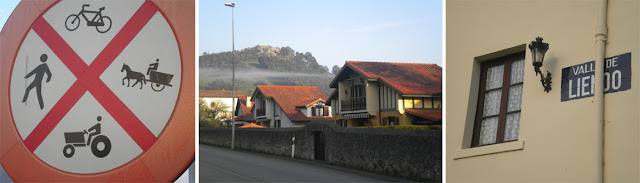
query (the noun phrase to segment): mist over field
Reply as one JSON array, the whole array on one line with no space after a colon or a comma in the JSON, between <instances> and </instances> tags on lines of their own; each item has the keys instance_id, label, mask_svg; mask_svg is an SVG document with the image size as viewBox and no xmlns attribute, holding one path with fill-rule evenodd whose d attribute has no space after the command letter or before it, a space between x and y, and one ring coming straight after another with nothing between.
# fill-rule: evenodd
<instances>
[{"instance_id":1,"label":"mist over field","mask_svg":"<svg viewBox=\"0 0 640 183\"><path fill-rule=\"evenodd\" d=\"M333 90L328 86L334 77L332 74L317 74L293 72L283 72L264 70L237 70L235 74L236 84L236 90L237 90L246 95L251 95L257 85L274 85L297 86L317 86L325 95L329 96ZM232 73L229 69L207 68L200 68L199 76L200 86L200 90L232 90Z\"/></svg>"}]
</instances>

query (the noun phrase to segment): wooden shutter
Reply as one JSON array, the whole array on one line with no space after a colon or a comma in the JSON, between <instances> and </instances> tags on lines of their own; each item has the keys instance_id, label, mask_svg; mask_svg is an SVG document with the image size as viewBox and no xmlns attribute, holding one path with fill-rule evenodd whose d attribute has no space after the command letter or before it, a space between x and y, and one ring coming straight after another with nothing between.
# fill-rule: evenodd
<instances>
[{"instance_id":1,"label":"wooden shutter","mask_svg":"<svg viewBox=\"0 0 640 183\"><path fill-rule=\"evenodd\" d=\"M323 109L323 116L329 116L329 107L328 106L324 106Z\"/></svg>"},{"instance_id":2,"label":"wooden shutter","mask_svg":"<svg viewBox=\"0 0 640 183\"><path fill-rule=\"evenodd\" d=\"M312 111L312 115L310 116L316 116L316 107L312 107L311 109Z\"/></svg>"}]
</instances>

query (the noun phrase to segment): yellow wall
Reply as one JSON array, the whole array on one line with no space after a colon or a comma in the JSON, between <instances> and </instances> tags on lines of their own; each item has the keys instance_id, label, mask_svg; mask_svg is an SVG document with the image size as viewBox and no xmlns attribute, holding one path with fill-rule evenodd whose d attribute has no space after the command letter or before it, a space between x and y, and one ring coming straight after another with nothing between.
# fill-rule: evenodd
<instances>
[{"instance_id":1,"label":"yellow wall","mask_svg":"<svg viewBox=\"0 0 640 183\"><path fill-rule=\"evenodd\" d=\"M380 101L379 92L379 84L376 82L372 82L368 81L366 85L366 93L367 111L371 116L377 115L377 114L379 110L379 99Z\"/></svg>"},{"instance_id":2,"label":"yellow wall","mask_svg":"<svg viewBox=\"0 0 640 183\"><path fill-rule=\"evenodd\" d=\"M502 1L488 0L447 0L447 21L446 102L447 106L446 121L446 169L448 182L516 182L521 181L544 182L591 182L594 168L593 97L560 102L561 72L563 68L595 60L595 39L594 30L596 26L597 1L567 1L545 0ZM636 60L638 54L640 15L640 1L609 0L608 17L609 38L607 42L606 57L632 52L632 86L630 90L605 95L605 181L639 182L640 173L639 131L640 113L638 93L640 64ZM470 148L477 101L481 62L504 55L526 50L521 120L518 141L475 148ZM553 73L552 91L545 93L531 63L531 52L524 46L540 35L550 46L541 69Z\"/></svg>"}]
</instances>

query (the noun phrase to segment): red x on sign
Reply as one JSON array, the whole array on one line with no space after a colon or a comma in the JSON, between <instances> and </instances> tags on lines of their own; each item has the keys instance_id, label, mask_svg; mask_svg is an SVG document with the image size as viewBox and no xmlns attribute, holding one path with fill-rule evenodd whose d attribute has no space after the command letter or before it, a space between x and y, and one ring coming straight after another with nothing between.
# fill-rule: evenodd
<instances>
[{"instance_id":1,"label":"red x on sign","mask_svg":"<svg viewBox=\"0 0 640 183\"><path fill-rule=\"evenodd\" d=\"M193 55L194 47L195 3L191 1L132 0L126 1L87 1L90 5L78 1L60 0L24 0L18 6L0 33L0 69L0 97L8 96L9 100L0 100L0 161L7 174L15 181L171 181L181 174L194 158L195 109L194 92L195 77L184 73L193 73L196 64L185 60L196 60ZM48 65L53 75L52 83L42 81L42 95L34 90L29 98L28 82L36 83L27 73L44 64ZM97 155L93 150L94 143L70 144L66 139L67 132L77 134L95 142L101 136L111 138L101 148L113 148L108 155ZM93 27L86 18L82 20L78 12L82 7L81 12L102 11L106 27ZM138 71L155 64L154 70L147 71L143 83L131 86L124 84L131 70ZM95 137L82 135L82 129L97 122L102 125L102 133ZM76 17L81 22L78 27L69 27L69 21ZM67 156L67 146L76 146L75 155ZM131 67L120 85L120 80L125 74L125 66ZM49 55L46 64L41 55Z\"/></svg>"},{"instance_id":2,"label":"red x on sign","mask_svg":"<svg viewBox=\"0 0 640 183\"><path fill-rule=\"evenodd\" d=\"M98 78L132 40L158 10L156 5L147 0L134 15L125 25L92 63L88 67L84 62L65 41L47 22L43 17L38 17L31 28L35 31L69 69L78 79L54 106L40 123L36 127L24 141L25 146L33 152L67 113L78 101L86 91L89 91L98 101L134 140L145 152L156 142L156 138L144 125L110 89Z\"/></svg>"}]
</instances>

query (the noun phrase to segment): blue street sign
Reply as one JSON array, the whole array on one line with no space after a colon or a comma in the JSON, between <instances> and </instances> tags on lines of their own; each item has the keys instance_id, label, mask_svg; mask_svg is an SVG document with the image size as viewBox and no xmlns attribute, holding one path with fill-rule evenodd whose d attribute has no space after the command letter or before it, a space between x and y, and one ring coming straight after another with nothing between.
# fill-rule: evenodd
<instances>
[{"instance_id":1,"label":"blue street sign","mask_svg":"<svg viewBox=\"0 0 640 183\"><path fill-rule=\"evenodd\" d=\"M591 61L586 63L576 65L568 67L562 69L561 92L561 102L594 96L594 90L593 86L595 77L595 61ZM605 59L604 88L604 94L627 90L631 88L631 52L611 57Z\"/></svg>"}]
</instances>

